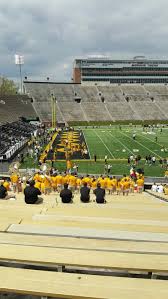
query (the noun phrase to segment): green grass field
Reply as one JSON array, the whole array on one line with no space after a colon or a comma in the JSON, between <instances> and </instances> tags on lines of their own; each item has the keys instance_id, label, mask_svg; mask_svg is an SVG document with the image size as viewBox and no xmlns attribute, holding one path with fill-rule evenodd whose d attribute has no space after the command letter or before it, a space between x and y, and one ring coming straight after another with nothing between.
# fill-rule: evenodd
<instances>
[{"instance_id":1,"label":"green grass field","mask_svg":"<svg viewBox=\"0 0 168 299\"><path fill-rule=\"evenodd\" d=\"M130 166L128 165L127 160L128 156L132 154L141 156L142 160L138 166L140 168L144 168L145 174L147 176L164 176L165 169L161 168L158 162L160 158L168 158L168 128L163 128L162 133L160 129L154 129L154 131L148 129L144 131L142 127L139 126L135 127L123 126L120 130L119 125L115 127L87 128L83 128L83 132L87 143L91 160L85 160L77 161L79 168L79 172L82 173L100 174L104 173L104 158L107 154L109 163L112 165L112 169L111 174L118 174L129 173ZM155 166L151 166L145 165L145 159L146 155L156 156L157 161ZM65 162L61 161L56 161L54 166L58 168L60 171L64 171L66 166ZM29 158L22 166L24 168L36 167L37 165L32 162ZM93 161L94 155L96 153L98 161L96 163ZM132 136L135 131L136 136L136 140L133 140ZM157 136L157 142L155 141Z\"/></svg>"},{"instance_id":2,"label":"green grass field","mask_svg":"<svg viewBox=\"0 0 168 299\"><path fill-rule=\"evenodd\" d=\"M83 131L89 150L90 155L93 160L93 158L95 153L99 159L103 159L106 154L109 159L127 159L129 155L140 155L143 159L147 155L154 155L157 159L164 158L168 156L168 129L166 128L161 131L160 133L160 129L154 129L154 131L145 131L140 127L135 127L131 128L127 127L122 127L121 130L117 128L84 129ZM132 137L133 133L137 134L136 135L136 141ZM157 142L155 141L157 136Z\"/></svg>"}]
</instances>

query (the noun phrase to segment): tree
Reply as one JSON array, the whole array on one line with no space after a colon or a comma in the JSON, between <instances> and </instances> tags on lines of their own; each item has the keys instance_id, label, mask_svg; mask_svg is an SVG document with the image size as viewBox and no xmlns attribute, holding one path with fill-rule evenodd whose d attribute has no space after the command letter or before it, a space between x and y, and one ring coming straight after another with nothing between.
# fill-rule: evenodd
<instances>
[{"instance_id":1,"label":"tree","mask_svg":"<svg viewBox=\"0 0 168 299\"><path fill-rule=\"evenodd\" d=\"M13 80L10 80L4 77L0 77L0 95L14 95L18 93L18 88L14 82Z\"/></svg>"}]
</instances>

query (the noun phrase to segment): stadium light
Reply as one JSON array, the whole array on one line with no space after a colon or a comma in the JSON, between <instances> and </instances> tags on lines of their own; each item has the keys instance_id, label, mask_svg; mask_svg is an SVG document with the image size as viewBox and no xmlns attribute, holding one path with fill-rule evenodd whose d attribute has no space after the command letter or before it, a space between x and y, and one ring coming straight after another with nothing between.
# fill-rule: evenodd
<instances>
[{"instance_id":1,"label":"stadium light","mask_svg":"<svg viewBox=\"0 0 168 299\"><path fill-rule=\"evenodd\" d=\"M24 56L16 54L15 55L15 65L18 65L19 67L20 76L21 90L21 94L23 92L23 88L22 75L22 66L24 63Z\"/></svg>"}]
</instances>

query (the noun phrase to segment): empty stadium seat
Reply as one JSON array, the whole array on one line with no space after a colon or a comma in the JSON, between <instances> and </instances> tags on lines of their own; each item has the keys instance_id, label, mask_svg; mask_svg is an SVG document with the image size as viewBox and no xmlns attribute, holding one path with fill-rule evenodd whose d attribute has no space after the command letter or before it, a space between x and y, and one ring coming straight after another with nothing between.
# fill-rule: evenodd
<instances>
[{"instance_id":1,"label":"empty stadium seat","mask_svg":"<svg viewBox=\"0 0 168 299\"><path fill-rule=\"evenodd\" d=\"M79 84L53 83L48 82L42 83L24 81L26 92L33 97L34 101L33 105L39 116L41 121L50 122L51 120L51 98L53 94L56 99L57 110L56 117L58 122L88 121L105 121L128 120L166 120L168 114L166 106L168 99L168 90L167 86L158 84L156 85L150 84L142 86L137 84L129 84L101 86L88 86ZM4 114L3 107L0 113ZM78 98L80 103L76 103Z\"/></svg>"},{"instance_id":2,"label":"empty stadium seat","mask_svg":"<svg viewBox=\"0 0 168 299\"><path fill-rule=\"evenodd\" d=\"M31 100L27 95L12 95L6 96L0 96L0 102L1 100L0 107L0 123L10 122L14 121L20 117L37 117L37 115L32 105Z\"/></svg>"}]
</instances>

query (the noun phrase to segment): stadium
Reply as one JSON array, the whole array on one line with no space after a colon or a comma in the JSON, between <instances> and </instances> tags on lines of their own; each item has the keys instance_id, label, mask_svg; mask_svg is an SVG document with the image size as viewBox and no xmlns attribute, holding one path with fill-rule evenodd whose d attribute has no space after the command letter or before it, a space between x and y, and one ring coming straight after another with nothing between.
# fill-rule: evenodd
<instances>
[{"instance_id":1,"label":"stadium","mask_svg":"<svg viewBox=\"0 0 168 299\"><path fill-rule=\"evenodd\" d=\"M131 59L116 60L105 57L95 57L75 59L73 65L73 78L68 83L51 81L48 76L45 81L33 80L25 75L23 83L23 91L13 94L4 92L0 94L0 200L0 241L1 245L0 256L0 270L1 274L0 293L1 298L54 298L131 299L135 297L142 299L168 298L167 284L168 276L168 125L168 61L161 59L148 59L142 56Z\"/></svg>"}]
</instances>

